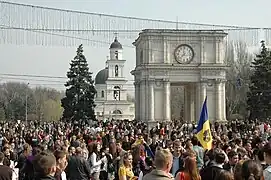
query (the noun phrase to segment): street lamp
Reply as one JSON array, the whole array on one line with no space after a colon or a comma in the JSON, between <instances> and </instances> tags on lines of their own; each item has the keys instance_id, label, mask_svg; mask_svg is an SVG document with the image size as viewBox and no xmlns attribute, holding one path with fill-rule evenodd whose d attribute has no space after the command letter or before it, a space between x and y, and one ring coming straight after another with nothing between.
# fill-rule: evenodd
<instances>
[{"instance_id":1,"label":"street lamp","mask_svg":"<svg viewBox=\"0 0 271 180\"><path fill-rule=\"evenodd\" d=\"M25 120L27 123L28 119L28 94L27 90L28 92L28 87L29 83L27 83L27 86L25 100Z\"/></svg>"}]
</instances>

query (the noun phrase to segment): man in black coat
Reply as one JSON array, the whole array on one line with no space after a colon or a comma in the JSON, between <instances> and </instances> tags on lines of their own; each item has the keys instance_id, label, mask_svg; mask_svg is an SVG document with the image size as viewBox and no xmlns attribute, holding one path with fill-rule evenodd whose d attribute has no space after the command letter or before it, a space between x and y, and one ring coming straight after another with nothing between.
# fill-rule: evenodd
<instances>
[{"instance_id":1,"label":"man in black coat","mask_svg":"<svg viewBox=\"0 0 271 180\"><path fill-rule=\"evenodd\" d=\"M68 161L67 172L68 179L73 180L87 180L91 179L91 173L90 164L84 159L83 154L83 150L79 147L77 147L76 150L76 155L74 156L70 156Z\"/></svg>"},{"instance_id":2,"label":"man in black coat","mask_svg":"<svg viewBox=\"0 0 271 180\"><path fill-rule=\"evenodd\" d=\"M1 152L0 153L0 180L12 180L12 172L13 172L11 168L7 166L3 165L4 159L5 159L5 155Z\"/></svg>"},{"instance_id":3,"label":"man in black coat","mask_svg":"<svg viewBox=\"0 0 271 180\"><path fill-rule=\"evenodd\" d=\"M234 168L236 164L237 164L239 159L238 154L238 153L233 150L231 150L228 154L229 162L225 164L224 164L223 168L228 171L232 173L234 172Z\"/></svg>"},{"instance_id":4,"label":"man in black coat","mask_svg":"<svg viewBox=\"0 0 271 180\"><path fill-rule=\"evenodd\" d=\"M207 180L216 179L216 177L221 173L219 172L223 171L223 167L225 160L225 154L221 151L223 150L216 150L215 153L214 163L211 165L206 167L201 171L200 175L202 180Z\"/></svg>"}]
</instances>

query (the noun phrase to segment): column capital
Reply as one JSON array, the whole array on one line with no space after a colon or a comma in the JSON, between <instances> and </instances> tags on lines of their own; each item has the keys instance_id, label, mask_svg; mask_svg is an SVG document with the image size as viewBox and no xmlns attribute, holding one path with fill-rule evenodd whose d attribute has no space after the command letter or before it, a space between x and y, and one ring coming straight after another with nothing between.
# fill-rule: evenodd
<instances>
[{"instance_id":1,"label":"column capital","mask_svg":"<svg viewBox=\"0 0 271 180\"><path fill-rule=\"evenodd\" d=\"M224 83L228 80L221 78L210 79L206 78L201 78L200 81L200 83L203 83L209 86L211 86L222 83Z\"/></svg>"},{"instance_id":2,"label":"column capital","mask_svg":"<svg viewBox=\"0 0 271 180\"><path fill-rule=\"evenodd\" d=\"M150 82L154 82L157 81L153 78L151 78L146 81Z\"/></svg>"},{"instance_id":3,"label":"column capital","mask_svg":"<svg viewBox=\"0 0 271 180\"><path fill-rule=\"evenodd\" d=\"M167 83L171 81L170 80L169 78L163 78L163 80L162 78L163 82Z\"/></svg>"},{"instance_id":4,"label":"column capital","mask_svg":"<svg viewBox=\"0 0 271 180\"><path fill-rule=\"evenodd\" d=\"M228 80L221 78L216 78L215 81L216 84L224 83Z\"/></svg>"}]
</instances>

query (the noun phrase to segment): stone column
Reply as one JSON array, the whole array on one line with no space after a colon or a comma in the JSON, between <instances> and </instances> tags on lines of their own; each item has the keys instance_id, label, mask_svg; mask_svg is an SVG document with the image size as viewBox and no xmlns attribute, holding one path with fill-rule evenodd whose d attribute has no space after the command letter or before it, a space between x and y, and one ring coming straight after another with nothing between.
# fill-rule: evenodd
<instances>
[{"instance_id":1,"label":"stone column","mask_svg":"<svg viewBox=\"0 0 271 180\"><path fill-rule=\"evenodd\" d=\"M170 98L170 81L166 80L164 82L164 121L170 121L171 119L171 113Z\"/></svg>"},{"instance_id":2,"label":"stone column","mask_svg":"<svg viewBox=\"0 0 271 180\"><path fill-rule=\"evenodd\" d=\"M140 82L136 81L134 84L135 88L135 118L136 120L140 120Z\"/></svg>"},{"instance_id":3,"label":"stone column","mask_svg":"<svg viewBox=\"0 0 271 180\"><path fill-rule=\"evenodd\" d=\"M226 80L222 80L221 85L221 115L222 121L226 121L227 120L226 117L226 91L225 86Z\"/></svg>"},{"instance_id":4,"label":"stone column","mask_svg":"<svg viewBox=\"0 0 271 180\"><path fill-rule=\"evenodd\" d=\"M148 106L149 109L148 114L148 121L151 122L155 120L154 109L154 105L155 107L154 102L154 81L149 81L149 86L148 101L149 99L148 103L149 101Z\"/></svg>"},{"instance_id":5,"label":"stone column","mask_svg":"<svg viewBox=\"0 0 271 180\"><path fill-rule=\"evenodd\" d=\"M139 104L140 112L139 110L140 114L139 117L140 119L138 120L145 121L146 121L145 110L146 110L146 106L145 99L146 99L145 94L146 82L147 81L143 80L140 83L140 106Z\"/></svg>"},{"instance_id":6,"label":"stone column","mask_svg":"<svg viewBox=\"0 0 271 180\"><path fill-rule=\"evenodd\" d=\"M221 90L222 92L221 86L222 88L222 84L220 79L217 79L215 82L215 92L216 108L216 115L215 120L217 121L221 121L222 119L222 94Z\"/></svg>"}]
</instances>

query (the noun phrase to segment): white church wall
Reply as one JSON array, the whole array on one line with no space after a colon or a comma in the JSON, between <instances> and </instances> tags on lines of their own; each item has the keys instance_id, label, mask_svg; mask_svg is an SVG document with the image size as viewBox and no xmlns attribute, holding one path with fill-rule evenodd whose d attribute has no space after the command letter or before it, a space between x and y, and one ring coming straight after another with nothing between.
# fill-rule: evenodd
<instances>
[{"instance_id":1,"label":"white church wall","mask_svg":"<svg viewBox=\"0 0 271 180\"><path fill-rule=\"evenodd\" d=\"M95 99L96 100L105 100L106 98L106 85L104 84L99 84L95 85L95 88L97 92ZM102 97L102 94L104 94L104 97Z\"/></svg>"}]
</instances>

